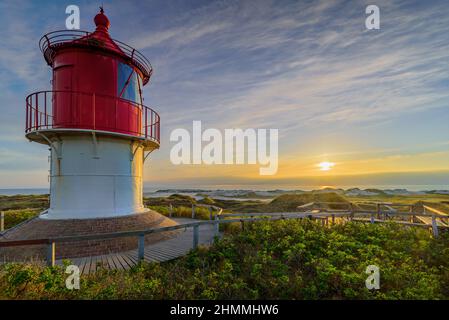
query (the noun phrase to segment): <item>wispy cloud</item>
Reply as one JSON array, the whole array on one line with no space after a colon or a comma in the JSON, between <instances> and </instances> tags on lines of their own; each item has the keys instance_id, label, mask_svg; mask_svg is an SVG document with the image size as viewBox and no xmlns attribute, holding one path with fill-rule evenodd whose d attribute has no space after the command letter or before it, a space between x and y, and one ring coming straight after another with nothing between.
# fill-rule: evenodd
<instances>
[{"instance_id":1,"label":"wispy cloud","mask_svg":"<svg viewBox=\"0 0 449 320\"><path fill-rule=\"evenodd\" d=\"M364 25L366 1L239 1L235 0L198 3L178 2L174 5L163 2L111 1L104 5L112 23L112 36L133 45L150 58L156 70L150 85L144 89L145 103L155 107L162 117L162 148L152 156L151 166L159 168L158 172L169 175L173 168L168 161L169 148L168 135L174 127L191 127L192 120L202 120L206 127L257 127L280 128L280 159L320 156L321 152L363 154L370 159L373 150L385 150L384 156L399 154L405 149L412 153L429 152L413 144L435 144L431 152L445 151L449 128L443 125L444 119L449 119L449 32L449 10L445 1L376 1L381 10L381 30L366 30ZM4 43L0 48L0 87L2 91L0 109L8 120L1 123L0 132L11 137L11 141L23 136L22 106L25 93L49 87L49 72L37 48L37 39L46 31L60 28L64 20L64 8L43 2L40 9L30 2L18 5L13 0L0 3L0 12L8 12L0 22ZM94 3L80 2L83 29L92 29L91 17L97 12ZM7 146L2 138L0 145Z\"/></svg>"}]
</instances>

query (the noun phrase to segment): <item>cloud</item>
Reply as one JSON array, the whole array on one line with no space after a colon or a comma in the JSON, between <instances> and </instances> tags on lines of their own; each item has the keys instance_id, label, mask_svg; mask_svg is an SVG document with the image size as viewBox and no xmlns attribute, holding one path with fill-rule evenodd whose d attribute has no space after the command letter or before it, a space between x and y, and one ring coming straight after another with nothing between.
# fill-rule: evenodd
<instances>
[{"instance_id":1,"label":"cloud","mask_svg":"<svg viewBox=\"0 0 449 320\"><path fill-rule=\"evenodd\" d=\"M202 120L205 127L230 128L235 127L280 128L281 159L297 156L296 150L301 149L301 155L319 156L318 150L333 136L343 137L335 144L336 152L365 152L369 158L370 150L385 150L388 155L415 140L442 144L448 129L438 122L449 102L449 77L447 71L449 56L449 9L444 1L425 3L418 1L378 1L381 11L381 30L365 30L364 25L366 1L286 1L256 1L217 1L192 4L183 1L175 6L161 2L144 3L135 1L124 3L111 1L105 8L112 22L111 35L136 47L150 58L155 70L151 85L144 89L145 103L160 113L162 120L163 146L152 157L149 167L171 168L168 162L169 143L167 138L172 128L183 127L190 128L193 120ZM36 44L41 34L63 24L64 11L45 3L41 7L29 2L19 5L12 1L0 3L0 11L8 13L0 23L4 41L0 49L0 75L1 147L18 151L23 145L13 146L12 142L23 137L23 101L27 93L49 87L50 75ZM89 26L96 11L93 4L82 2L82 26ZM423 117L436 126L434 133L415 130ZM443 150L446 145L441 145L433 151ZM403 123L405 117L409 122L409 129ZM384 139L391 132L392 139Z\"/></svg>"}]
</instances>

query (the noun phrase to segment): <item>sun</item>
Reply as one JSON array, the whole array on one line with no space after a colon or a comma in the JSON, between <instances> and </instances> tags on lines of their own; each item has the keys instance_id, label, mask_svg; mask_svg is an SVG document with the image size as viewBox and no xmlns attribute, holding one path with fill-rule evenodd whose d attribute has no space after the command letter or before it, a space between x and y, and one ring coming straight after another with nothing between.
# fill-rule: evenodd
<instances>
[{"instance_id":1,"label":"sun","mask_svg":"<svg viewBox=\"0 0 449 320\"><path fill-rule=\"evenodd\" d=\"M332 169L333 166L334 168L335 163L331 162L324 161L326 162L322 162L318 164L318 168L319 167L321 171L328 171Z\"/></svg>"}]
</instances>

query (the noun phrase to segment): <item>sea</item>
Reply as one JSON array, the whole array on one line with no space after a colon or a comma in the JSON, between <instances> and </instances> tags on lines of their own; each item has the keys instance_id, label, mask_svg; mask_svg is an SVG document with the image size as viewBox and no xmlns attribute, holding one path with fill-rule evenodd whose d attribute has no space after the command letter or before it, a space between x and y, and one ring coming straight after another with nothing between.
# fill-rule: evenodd
<instances>
[{"instance_id":1,"label":"sea","mask_svg":"<svg viewBox=\"0 0 449 320\"><path fill-rule=\"evenodd\" d=\"M168 196L175 193L188 194L207 193L215 191L221 191L224 193L238 193L242 191L248 192L255 191L290 191L299 190L304 191L319 190L325 188L337 188L346 190L351 188L388 190L403 189L413 192L439 190L449 190L449 185L380 185L334 186L319 186L321 185L309 186L298 185L296 186L265 186L258 186L240 185L236 186L232 185L206 186L194 186L187 188L184 186L164 186L159 187L155 186L144 188L144 194L147 196ZM49 194L49 188L2 188L0 191L0 195L5 195L9 196L14 195L30 195Z\"/></svg>"}]
</instances>

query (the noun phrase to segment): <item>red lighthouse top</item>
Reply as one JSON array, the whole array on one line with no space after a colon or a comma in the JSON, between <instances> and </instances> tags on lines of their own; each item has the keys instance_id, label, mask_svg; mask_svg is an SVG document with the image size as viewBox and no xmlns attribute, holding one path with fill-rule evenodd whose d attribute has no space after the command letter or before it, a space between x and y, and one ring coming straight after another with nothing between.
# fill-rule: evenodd
<instances>
[{"instance_id":1,"label":"red lighthouse top","mask_svg":"<svg viewBox=\"0 0 449 320\"><path fill-rule=\"evenodd\" d=\"M100 7L100 13L99 13L94 17L94 21L97 27L97 31L99 27L100 28L103 28L107 30L109 28L110 24L110 22L106 15L105 16L104 11L102 7Z\"/></svg>"},{"instance_id":2,"label":"red lighthouse top","mask_svg":"<svg viewBox=\"0 0 449 320\"><path fill-rule=\"evenodd\" d=\"M64 49L68 47L80 46L89 47L96 50L101 50L115 53L121 55L124 60L138 68L142 75L143 85L147 84L151 77L153 70L151 64L145 56L135 49L120 41L111 38L108 31L110 24L108 17L104 14L104 10L100 6L100 12L93 18L97 29L91 33L86 31L74 30L67 30L50 32L42 37L39 42L40 47L45 59L50 66L53 66L53 59L57 51Z\"/></svg>"},{"instance_id":3,"label":"red lighthouse top","mask_svg":"<svg viewBox=\"0 0 449 320\"><path fill-rule=\"evenodd\" d=\"M93 45L97 44L106 49L114 52L122 56L126 60L129 58L126 54L114 40L110 36L108 30L110 26L110 22L108 18L104 13L103 7L100 7L100 12L94 17L94 21L96 26L96 30L92 33L87 34L87 35L73 41L72 44L76 44L80 45L87 44ZM151 75L151 71L147 71L150 77ZM142 74L147 73L143 69Z\"/></svg>"},{"instance_id":4,"label":"red lighthouse top","mask_svg":"<svg viewBox=\"0 0 449 320\"><path fill-rule=\"evenodd\" d=\"M47 34L40 39L40 47L46 61L53 69L53 90L33 94L27 97L27 137L39 140L41 135L35 133L42 130L79 132L94 131L99 134L118 135L128 139L142 139L148 148L159 147L160 116L151 109L143 105L142 87L149 81L153 70L149 61L137 50L117 40L112 39L109 34L110 21L100 6L100 11L94 18L96 28L94 32L74 30L55 31Z\"/></svg>"}]
</instances>

